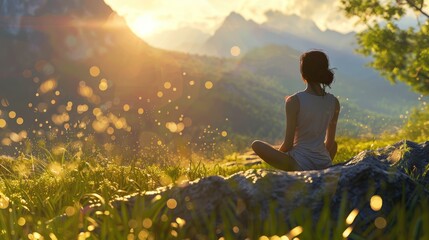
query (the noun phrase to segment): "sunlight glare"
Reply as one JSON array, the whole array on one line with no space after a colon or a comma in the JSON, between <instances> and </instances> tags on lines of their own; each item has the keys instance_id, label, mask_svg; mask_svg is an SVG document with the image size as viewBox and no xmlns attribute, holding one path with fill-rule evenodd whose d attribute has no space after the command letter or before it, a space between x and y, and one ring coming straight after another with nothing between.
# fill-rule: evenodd
<instances>
[{"instance_id":1,"label":"sunlight glare","mask_svg":"<svg viewBox=\"0 0 429 240\"><path fill-rule=\"evenodd\" d=\"M154 33L158 26L157 22L150 16L148 15L144 15L137 17L135 20L130 22L129 24L131 28L138 36L143 37L150 35Z\"/></svg>"}]
</instances>

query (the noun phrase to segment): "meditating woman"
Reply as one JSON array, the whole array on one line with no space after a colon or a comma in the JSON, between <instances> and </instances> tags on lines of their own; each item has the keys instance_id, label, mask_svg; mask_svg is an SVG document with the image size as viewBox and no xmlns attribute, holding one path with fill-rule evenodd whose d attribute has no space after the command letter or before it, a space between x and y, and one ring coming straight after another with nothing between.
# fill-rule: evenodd
<instances>
[{"instance_id":1,"label":"meditating woman","mask_svg":"<svg viewBox=\"0 0 429 240\"><path fill-rule=\"evenodd\" d=\"M300 62L300 69L302 78L306 85L306 89L286 98L286 127L285 138L280 148L277 150L267 143L257 140L252 143L252 148L256 154L273 167L287 171L299 171L323 169L329 167L332 163L337 151L337 144L335 140L336 129L340 106L338 99L331 94L325 91L327 85L329 88L334 78L334 74L330 68L328 58L325 53L318 51L310 51L301 55Z\"/></svg>"}]
</instances>

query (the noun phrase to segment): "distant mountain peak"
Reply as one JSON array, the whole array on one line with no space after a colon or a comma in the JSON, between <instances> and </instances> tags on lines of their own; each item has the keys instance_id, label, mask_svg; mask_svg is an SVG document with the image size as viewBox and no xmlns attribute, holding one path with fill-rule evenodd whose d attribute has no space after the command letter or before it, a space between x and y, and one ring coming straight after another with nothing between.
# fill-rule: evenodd
<instances>
[{"instance_id":1,"label":"distant mountain peak","mask_svg":"<svg viewBox=\"0 0 429 240\"><path fill-rule=\"evenodd\" d=\"M238 13L234 11L233 11L225 18L225 22L236 21L246 21L246 20L243 16Z\"/></svg>"}]
</instances>

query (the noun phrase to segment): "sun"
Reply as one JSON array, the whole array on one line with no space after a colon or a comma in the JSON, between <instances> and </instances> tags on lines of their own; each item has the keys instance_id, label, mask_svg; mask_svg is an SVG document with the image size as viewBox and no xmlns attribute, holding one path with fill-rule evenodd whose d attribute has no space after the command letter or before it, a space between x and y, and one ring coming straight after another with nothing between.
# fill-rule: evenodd
<instances>
[{"instance_id":1,"label":"sun","mask_svg":"<svg viewBox=\"0 0 429 240\"><path fill-rule=\"evenodd\" d=\"M158 25L158 24L151 16L147 15L141 15L143 16L139 16L129 23L129 25L134 32L140 37L146 37L151 35L155 32L157 31Z\"/></svg>"}]
</instances>

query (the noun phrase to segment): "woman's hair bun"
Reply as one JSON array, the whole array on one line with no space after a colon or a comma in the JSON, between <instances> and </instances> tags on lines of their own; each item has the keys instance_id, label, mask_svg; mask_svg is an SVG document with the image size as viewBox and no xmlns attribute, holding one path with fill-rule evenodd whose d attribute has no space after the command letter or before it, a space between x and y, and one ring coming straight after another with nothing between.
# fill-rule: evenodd
<instances>
[{"instance_id":1,"label":"woman's hair bun","mask_svg":"<svg viewBox=\"0 0 429 240\"><path fill-rule=\"evenodd\" d=\"M330 86L332 83L334 79L334 74L332 70L330 69L326 69L321 75L319 79L320 83L323 84Z\"/></svg>"},{"instance_id":2,"label":"woman's hair bun","mask_svg":"<svg viewBox=\"0 0 429 240\"><path fill-rule=\"evenodd\" d=\"M334 79L334 72L329 67L329 62L328 58L325 53L321 51L314 50L312 51L306 52L301 55L300 63L300 68L303 78L309 82L313 82L326 85L326 86L330 86Z\"/></svg>"}]
</instances>

